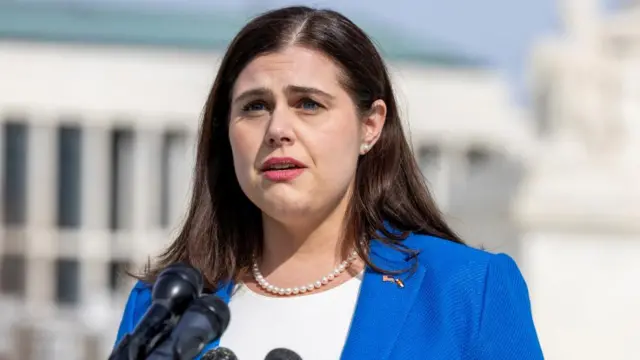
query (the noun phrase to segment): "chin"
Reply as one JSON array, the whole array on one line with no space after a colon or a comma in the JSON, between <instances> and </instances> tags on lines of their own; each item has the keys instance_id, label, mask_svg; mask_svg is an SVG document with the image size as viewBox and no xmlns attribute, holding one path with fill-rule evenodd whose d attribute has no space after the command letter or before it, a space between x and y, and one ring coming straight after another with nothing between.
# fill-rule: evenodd
<instances>
[{"instance_id":1,"label":"chin","mask_svg":"<svg viewBox=\"0 0 640 360\"><path fill-rule=\"evenodd\" d=\"M267 191L256 198L254 202L261 210L267 216L281 222L289 222L294 219L307 217L314 212L311 199L299 193L289 191L276 193Z\"/></svg>"},{"instance_id":2,"label":"chin","mask_svg":"<svg viewBox=\"0 0 640 360\"><path fill-rule=\"evenodd\" d=\"M287 200L284 199L279 201L269 201L263 204L260 207L265 214L270 217L281 222L288 222L295 219L302 218L306 218L314 212L312 208L309 204L304 202Z\"/></svg>"}]
</instances>

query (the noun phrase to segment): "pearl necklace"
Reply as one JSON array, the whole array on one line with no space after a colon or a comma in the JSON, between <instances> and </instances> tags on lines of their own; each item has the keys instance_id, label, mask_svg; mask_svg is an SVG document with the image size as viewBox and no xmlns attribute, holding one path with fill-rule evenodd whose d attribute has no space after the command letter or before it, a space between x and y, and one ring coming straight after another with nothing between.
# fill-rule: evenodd
<instances>
[{"instance_id":1,"label":"pearl necklace","mask_svg":"<svg viewBox=\"0 0 640 360\"><path fill-rule=\"evenodd\" d=\"M338 265L331 273L319 280L310 284L292 288L281 288L270 284L260 272L257 262L254 260L252 268L252 273L255 280L262 289L273 294L284 296L303 294L304 293L313 291L327 284L336 278L346 270L357 258L357 252L353 251L349 257Z\"/></svg>"}]
</instances>

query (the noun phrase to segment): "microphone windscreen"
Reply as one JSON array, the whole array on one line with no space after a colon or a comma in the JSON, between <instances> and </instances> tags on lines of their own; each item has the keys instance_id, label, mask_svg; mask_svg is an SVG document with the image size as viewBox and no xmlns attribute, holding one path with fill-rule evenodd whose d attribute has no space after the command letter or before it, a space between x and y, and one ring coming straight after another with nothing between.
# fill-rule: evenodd
<instances>
[{"instance_id":1,"label":"microphone windscreen","mask_svg":"<svg viewBox=\"0 0 640 360\"><path fill-rule=\"evenodd\" d=\"M200 360L239 360L236 356L230 349L223 347L219 347L205 353Z\"/></svg>"},{"instance_id":2,"label":"microphone windscreen","mask_svg":"<svg viewBox=\"0 0 640 360\"><path fill-rule=\"evenodd\" d=\"M302 359L298 354L291 350L284 348L278 348L270 351L265 358L265 360L302 360Z\"/></svg>"},{"instance_id":3,"label":"microphone windscreen","mask_svg":"<svg viewBox=\"0 0 640 360\"><path fill-rule=\"evenodd\" d=\"M164 301L174 314L179 315L187 308L190 303L201 295L203 287L203 278L201 272L189 265L181 263L176 263L165 268L158 276L152 288L152 301Z\"/></svg>"}]
</instances>

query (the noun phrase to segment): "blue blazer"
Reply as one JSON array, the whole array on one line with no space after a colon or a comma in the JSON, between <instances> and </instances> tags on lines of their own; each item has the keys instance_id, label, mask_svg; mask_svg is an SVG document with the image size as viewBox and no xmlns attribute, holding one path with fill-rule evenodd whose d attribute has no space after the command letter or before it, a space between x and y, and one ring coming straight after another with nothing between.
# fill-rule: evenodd
<instances>
[{"instance_id":1,"label":"blue blazer","mask_svg":"<svg viewBox=\"0 0 640 360\"><path fill-rule=\"evenodd\" d=\"M404 288L391 281L383 281L383 275L366 268L354 315L341 358L347 360L383 359L392 360L422 359L471 360L537 360L543 357L532 317L527 286L515 262L505 254L493 254L438 238L413 234L404 241L408 247L420 251L417 257L409 257L377 241L371 243L371 256L373 263L385 269L404 269L415 264L415 271L395 277L403 282ZM117 341L132 330L151 303L151 286L139 281L132 290L126 305L117 336ZM227 284L216 293L228 302L233 284ZM217 346L217 340L206 347L203 353Z\"/></svg>"}]
</instances>

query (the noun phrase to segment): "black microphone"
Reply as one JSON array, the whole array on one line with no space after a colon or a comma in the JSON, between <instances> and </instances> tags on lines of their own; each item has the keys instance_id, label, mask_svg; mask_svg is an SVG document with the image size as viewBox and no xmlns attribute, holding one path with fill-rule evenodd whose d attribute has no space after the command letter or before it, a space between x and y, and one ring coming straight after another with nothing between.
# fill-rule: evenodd
<instances>
[{"instance_id":1,"label":"black microphone","mask_svg":"<svg viewBox=\"0 0 640 360\"><path fill-rule=\"evenodd\" d=\"M126 335L114 350L108 359L113 360L128 359L126 360L144 359L160 340L164 338L175 324L178 318L192 301L200 296L203 286L203 279L201 273L193 267L179 263L168 267L160 273L152 289L152 303L132 332Z\"/></svg>"},{"instance_id":2,"label":"black microphone","mask_svg":"<svg viewBox=\"0 0 640 360\"><path fill-rule=\"evenodd\" d=\"M226 329L230 320L230 311L228 305L222 300L216 296L212 295L205 295L195 300L194 300L184 313L178 323L174 328L170 336L151 353L147 360L190 360L196 357L208 343L219 338Z\"/></svg>"},{"instance_id":3,"label":"black microphone","mask_svg":"<svg viewBox=\"0 0 640 360\"><path fill-rule=\"evenodd\" d=\"M209 351L202 356L201 360L239 360L236 356L230 349L223 347L219 347Z\"/></svg>"},{"instance_id":4,"label":"black microphone","mask_svg":"<svg viewBox=\"0 0 640 360\"><path fill-rule=\"evenodd\" d=\"M277 348L272 350L266 355L265 360L302 360L302 359L298 354L291 350L284 348Z\"/></svg>"}]
</instances>

